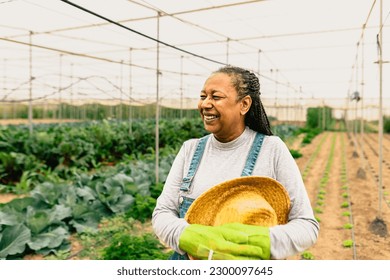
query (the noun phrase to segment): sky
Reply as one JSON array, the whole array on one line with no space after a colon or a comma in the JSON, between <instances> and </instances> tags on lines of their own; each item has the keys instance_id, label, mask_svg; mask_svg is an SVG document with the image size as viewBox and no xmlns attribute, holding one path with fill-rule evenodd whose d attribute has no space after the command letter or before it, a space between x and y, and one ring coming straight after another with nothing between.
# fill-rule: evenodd
<instances>
[{"instance_id":1,"label":"sky","mask_svg":"<svg viewBox=\"0 0 390 280\"><path fill-rule=\"evenodd\" d=\"M260 74L262 98L282 103L291 100L336 104L346 104L348 97L357 91L366 102L367 106L378 106L380 89L382 85L382 98L386 108L390 107L389 62L382 65L382 84L379 79L378 50L377 37L379 33L380 15L380 1L362 0L293 0L245 1L188 0L184 1L131 0L77 0L71 1L49 0L0 0L0 101L28 100L31 92L33 100L44 102L48 100L131 100L141 104L155 100L170 100L174 103L183 98L197 99L204 82L211 73L226 63L246 68ZM390 61L390 0L383 0L382 19L382 55L385 62Z\"/></svg>"}]
</instances>

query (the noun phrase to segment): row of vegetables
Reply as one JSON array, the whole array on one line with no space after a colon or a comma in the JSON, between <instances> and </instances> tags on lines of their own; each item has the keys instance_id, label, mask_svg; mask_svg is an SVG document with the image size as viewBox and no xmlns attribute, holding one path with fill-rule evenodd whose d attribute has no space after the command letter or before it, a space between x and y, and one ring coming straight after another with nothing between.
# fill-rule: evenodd
<instances>
[{"instance_id":1,"label":"row of vegetables","mask_svg":"<svg viewBox=\"0 0 390 280\"><path fill-rule=\"evenodd\" d=\"M150 219L152 211L163 184L155 182L155 161L154 140L155 124L153 120L141 120L130 124L126 122L108 122L110 121L35 126L31 136L26 126L0 127L0 192L18 193L20 197L0 206L0 259L18 259L32 252L43 255L58 254L71 250L69 238L72 233L94 232L103 218L122 214L142 222ZM163 183L181 143L190 138L197 138L206 134L199 119L180 119L178 120L162 120L160 124L160 151L159 178ZM293 135L298 127L274 127L274 132L283 138Z\"/></svg>"}]
</instances>

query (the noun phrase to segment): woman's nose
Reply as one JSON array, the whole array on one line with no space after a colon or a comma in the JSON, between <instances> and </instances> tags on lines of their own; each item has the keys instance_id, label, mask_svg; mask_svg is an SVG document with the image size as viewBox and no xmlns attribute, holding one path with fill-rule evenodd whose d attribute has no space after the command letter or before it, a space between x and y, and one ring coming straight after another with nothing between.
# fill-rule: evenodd
<instances>
[{"instance_id":1,"label":"woman's nose","mask_svg":"<svg viewBox=\"0 0 390 280\"><path fill-rule=\"evenodd\" d=\"M205 99L201 100L201 107L204 108L211 108L213 106L212 102L212 98L206 97Z\"/></svg>"}]
</instances>

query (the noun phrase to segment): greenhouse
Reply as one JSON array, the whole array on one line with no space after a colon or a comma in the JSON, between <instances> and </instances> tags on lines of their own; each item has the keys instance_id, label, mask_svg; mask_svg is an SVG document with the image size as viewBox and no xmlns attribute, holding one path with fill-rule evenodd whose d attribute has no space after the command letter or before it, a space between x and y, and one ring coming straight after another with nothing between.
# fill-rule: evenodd
<instances>
[{"instance_id":1,"label":"greenhouse","mask_svg":"<svg viewBox=\"0 0 390 280\"><path fill-rule=\"evenodd\" d=\"M386 1L232 0L162 1L148 0L80 1L0 0L0 259L9 260L19 259L156 260L167 259L172 252L171 248L157 239L151 225L152 214L174 160L184 142L207 134L198 109L202 89L210 74L222 67L231 65L249 69L260 81L261 100L269 119L272 132L286 144L300 170L315 217L321 228L316 245L287 259L294 260L389 260L390 256L387 226L390 222L390 83L389 75L390 49L390 2Z\"/></svg>"}]
</instances>

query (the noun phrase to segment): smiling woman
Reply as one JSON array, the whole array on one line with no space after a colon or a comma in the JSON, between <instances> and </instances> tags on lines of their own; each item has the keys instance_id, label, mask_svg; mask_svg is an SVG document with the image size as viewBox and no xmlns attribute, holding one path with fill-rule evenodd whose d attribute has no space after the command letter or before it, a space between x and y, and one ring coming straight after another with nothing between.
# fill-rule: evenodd
<instances>
[{"instance_id":1,"label":"smiling woman","mask_svg":"<svg viewBox=\"0 0 390 280\"><path fill-rule=\"evenodd\" d=\"M210 132L221 142L228 142L238 137L245 129L245 122L244 124L245 115L248 111L252 102L250 96L248 95L243 98L239 98L233 86L230 81L231 78L226 74L216 72L207 80L201 92L198 108L204 122L205 129Z\"/></svg>"},{"instance_id":2,"label":"smiling woman","mask_svg":"<svg viewBox=\"0 0 390 280\"><path fill-rule=\"evenodd\" d=\"M211 134L199 139L192 139L185 142L175 159L153 213L153 227L158 237L177 252L171 257L178 260L191 258L198 259L208 259L212 255L212 259L282 259L303 251L314 244L318 235L319 225L315 218L298 168L288 149L279 137L272 135L268 119L260 99L260 91L259 80L255 74L245 69L232 66L225 66L212 73L205 83L201 91L198 106L205 128ZM263 218L260 214L253 217L250 224L242 223L242 219L219 225L192 224L185 216L192 203L214 187L225 182L241 182L237 178L245 176L249 182L259 182L258 177L264 178L260 182L276 180L286 192L286 198L292 202L286 213L289 222L272 225L262 223ZM249 205L259 208L269 204L271 208L277 208L277 191L271 187L270 197L265 198L268 203L249 202L244 195L241 205L237 205L227 211L234 214ZM244 187L230 184L226 191L236 189L239 196ZM224 204L227 197L227 193L222 192L218 194ZM256 183L256 188L265 189L265 184ZM260 209L255 209L255 213L265 213ZM211 215L208 211L196 215ZM200 211L208 207L199 207Z\"/></svg>"}]
</instances>

